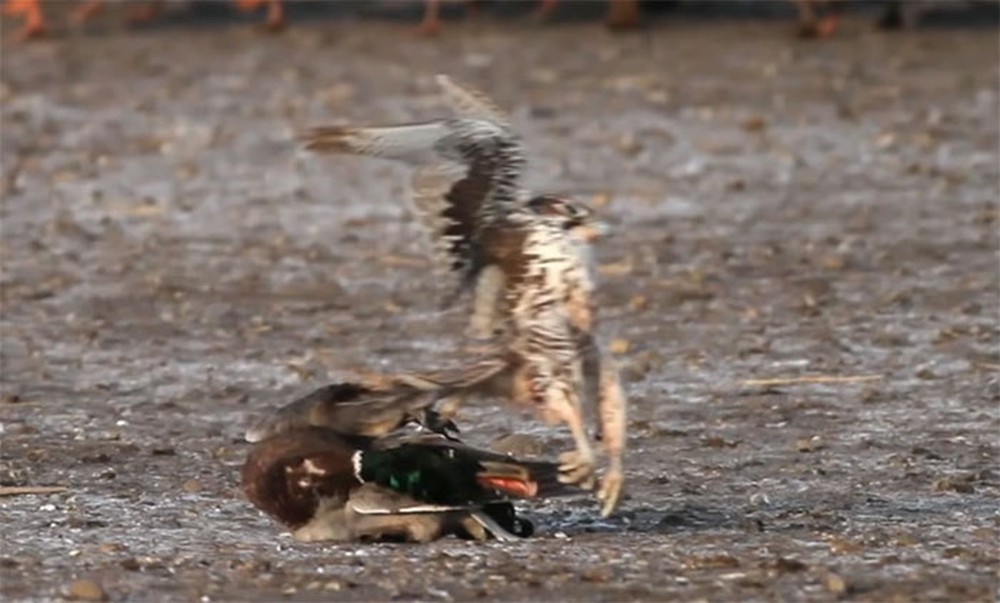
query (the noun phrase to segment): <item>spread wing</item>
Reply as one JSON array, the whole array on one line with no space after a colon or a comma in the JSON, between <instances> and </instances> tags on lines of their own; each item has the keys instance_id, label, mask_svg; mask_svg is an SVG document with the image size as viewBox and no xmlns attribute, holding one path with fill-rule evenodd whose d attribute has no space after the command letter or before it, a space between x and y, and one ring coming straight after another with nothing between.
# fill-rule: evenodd
<instances>
[{"instance_id":1,"label":"spread wing","mask_svg":"<svg viewBox=\"0 0 1000 603\"><path fill-rule=\"evenodd\" d=\"M322 127L313 129L302 138L307 149L321 152L365 155L402 161L416 168L411 181L413 206L431 239L439 271L458 275L461 285L457 294L470 285L485 263L482 246L482 232L490 225L499 222L517 208L520 182L525 162L521 141L511 129L506 116L483 95L456 85L444 76L439 76L438 81L456 118L432 122L382 127Z\"/></svg>"},{"instance_id":2,"label":"spread wing","mask_svg":"<svg viewBox=\"0 0 1000 603\"><path fill-rule=\"evenodd\" d=\"M445 75L437 75L436 80L442 91L444 98L455 115L460 118L483 119L505 127L510 127L510 120L505 111L501 109L488 97L479 91L458 84Z\"/></svg>"}]
</instances>

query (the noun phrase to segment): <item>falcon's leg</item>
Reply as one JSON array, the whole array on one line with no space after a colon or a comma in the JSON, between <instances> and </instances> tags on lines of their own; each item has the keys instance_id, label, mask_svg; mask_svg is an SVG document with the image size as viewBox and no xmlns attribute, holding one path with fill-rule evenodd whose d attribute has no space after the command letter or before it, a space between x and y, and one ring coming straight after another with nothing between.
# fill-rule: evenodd
<instances>
[{"instance_id":1,"label":"falcon's leg","mask_svg":"<svg viewBox=\"0 0 1000 603\"><path fill-rule=\"evenodd\" d=\"M497 328L498 306L502 303L501 296L505 286L505 279L503 273L499 267L490 265L483 269L477 277L474 295L473 312L467 330L467 336L474 339L485 340L493 337Z\"/></svg>"},{"instance_id":2,"label":"falcon's leg","mask_svg":"<svg viewBox=\"0 0 1000 603\"><path fill-rule=\"evenodd\" d=\"M615 510L620 499L624 483L623 459L627 436L627 402L617 369L613 362L604 362L600 374L599 410L600 438L609 459L609 466L602 479L597 497L603 502L601 512L606 518Z\"/></svg>"},{"instance_id":3,"label":"falcon's leg","mask_svg":"<svg viewBox=\"0 0 1000 603\"><path fill-rule=\"evenodd\" d=\"M591 489L594 484L595 456L587 432L577 393L562 387L549 387L544 402L544 418L549 424L564 423L569 427L577 449L560 455L559 481L568 484L577 484L586 489Z\"/></svg>"},{"instance_id":4,"label":"falcon's leg","mask_svg":"<svg viewBox=\"0 0 1000 603\"><path fill-rule=\"evenodd\" d=\"M4 14L24 17L24 23L18 35L22 39L29 39L41 37L48 33L48 27L46 23L43 11L40 4L40 0L8 0L3 9Z\"/></svg>"},{"instance_id":5,"label":"falcon's leg","mask_svg":"<svg viewBox=\"0 0 1000 603\"><path fill-rule=\"evenodd\" d=\"M426 0L424 17L422 21L415 30L417 34L422 36L431 37L439 35L441 31L440 8L441 0Z\"/></svg>"},{"instance_id":6,"label":"falcon's leg","mask_svg":"<svg viewBox=\"0 0 1000 603\"><path fill-rule=\"evenodd\" d=\"M603 429L600 410L602 364L601 351L593 337L589 334L581 334L579 343L581 358L583 393L583 406L594 413L592 416L596 425L595 440L602 441Z\"/></svg>"}]
</instances>

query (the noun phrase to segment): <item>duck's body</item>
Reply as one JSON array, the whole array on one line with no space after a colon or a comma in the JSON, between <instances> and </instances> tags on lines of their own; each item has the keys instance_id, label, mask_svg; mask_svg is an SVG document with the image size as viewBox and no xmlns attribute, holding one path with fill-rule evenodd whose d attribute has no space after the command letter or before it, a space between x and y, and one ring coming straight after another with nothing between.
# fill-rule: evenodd
<instances>
[{"instance_id":1,"label":"duck's body","mask_svg":"<svg viewBox=\"0 0 1000 603\"><path fill-rule=\"evenodd\" d=\"M599 429L612 462L600 489L606 514L616 506L623 480L622 465L626 401L613 366L600 360L601 352L596 342L590 243L600 230L590 210L578 203L550 195L533 196L519 185L525 165L523 149L506 116L488 98L439 75L438 80L455 118L425 123L383 127L322 127L305 135L306 148L323 152L360 154L399 160L415 165L412 201L431 236L441 267L458 275L458 292L474 287L475 299L470 331L479 338L499 332L503 355L510 360L505 398L532 407L547 423L565 423L572 433L577 449L563 455L563 478L567 483L592 484L596 460L584 423L581 395L599 407Z\"/></svg>"},{"instance_id":2,"label":"duck's body","mask_svg":"<svg viewBox=\"0 0 1000 603\"><path fill-rule=\"evenodd\" d=\"M569 492L557 482L557 467L551 463L517 461L502 455L471 448L440 435L401 436L379 439L346 435L324 428L306 427L284 432L256 444L243 469L242 479L245 495L254 505L292 530L293 537L302 541L330 540L339 541L391 538L425 542L451 533L481 540L488 537L507 538L530 535L530 524L517 519L508 499L555 495Z\"/></svg>"}]
</instances>

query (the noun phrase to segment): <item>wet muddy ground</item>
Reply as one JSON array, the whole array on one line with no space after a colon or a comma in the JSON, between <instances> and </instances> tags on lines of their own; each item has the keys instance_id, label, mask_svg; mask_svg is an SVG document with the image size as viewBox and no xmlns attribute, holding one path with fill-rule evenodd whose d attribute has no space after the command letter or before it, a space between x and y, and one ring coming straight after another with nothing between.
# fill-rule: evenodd
<instances>
[{"instance_id":1,"label":"wet muddy ground","mask_svg":"<svg viewBox=\"0 0 1000 603\"><path fill-rule=\"evenodd\" d=\"M263 36L245 23L79 34L28 45L6 45L2 60L2 452L0 486L65 486L64 493L0 497L2 595L7 601L60 597L81 577L75 595L127 600L727 600L994 601L997 595L1000 531L998 261L998 40L994 28L928 28L896 34L872 32L869 20L849 20L839 38L816 43L794 40L790 21L666 20L635 34L613 35L593 20L548 27L483 19L449 27L439 40L410 38L399 23L342 20L297 23L281 36ZM384 122L440 116L432 75L440 71L479 86L510 107L534 154L530 182L592 202L616 229L597 251L604 327L623 366L631 402L628 495L619 513L604 521L588 497L524 507L541 534L523 543L339 546L297 544L244 501L238 487L242 431L253 416L317 385L350 376L355 369L400 370L450 364L463 357L464 310L441 313L418 232L402 201L405 171L378 161L308 157L294 148L293 132L329 120ZM512 429L528 431L549 454L567 446L565 435L492 407L472 406L462 422L470 441L486 444Z\"/></svg>"}]
</instances>

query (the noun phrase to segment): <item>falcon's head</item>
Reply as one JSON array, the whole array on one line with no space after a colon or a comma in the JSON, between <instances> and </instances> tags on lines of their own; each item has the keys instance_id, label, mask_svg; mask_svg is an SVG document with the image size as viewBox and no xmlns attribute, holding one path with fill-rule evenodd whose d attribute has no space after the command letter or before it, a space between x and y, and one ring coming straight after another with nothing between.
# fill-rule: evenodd
<instances>
[{"instance_id":1,"label":"falcon's head","mask_svg":"<svg viewBox=\"0 0 1000 603\"><path fill-rule=\"evenodd\" d=\"M607 225L599 221L592 210L582 203L568 199L549 195L534 197L528 201L528 208L540 218L550 223L557 225L577 239L588 243L607 233L608 229Z\"/></svg>"}]
</instances>

